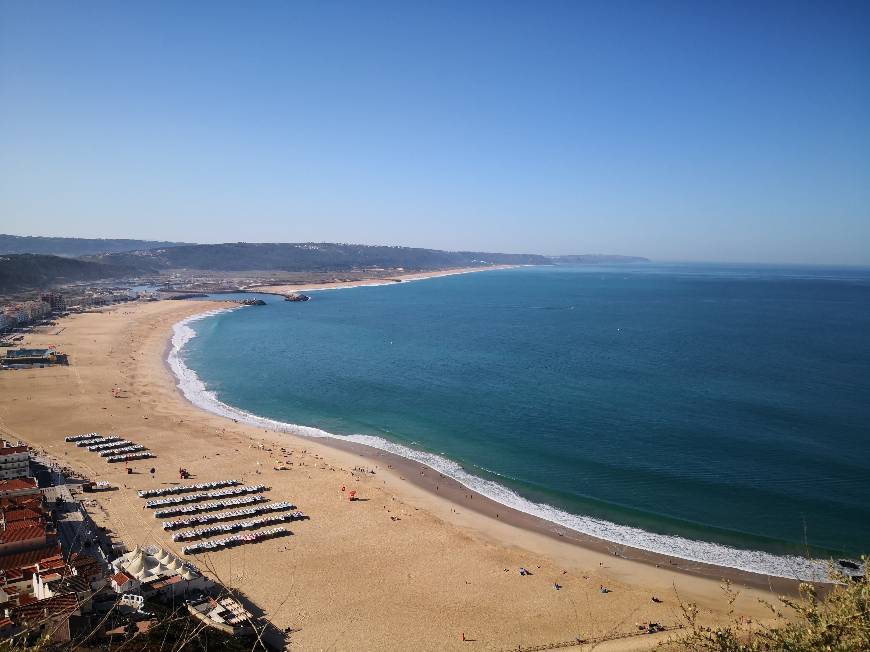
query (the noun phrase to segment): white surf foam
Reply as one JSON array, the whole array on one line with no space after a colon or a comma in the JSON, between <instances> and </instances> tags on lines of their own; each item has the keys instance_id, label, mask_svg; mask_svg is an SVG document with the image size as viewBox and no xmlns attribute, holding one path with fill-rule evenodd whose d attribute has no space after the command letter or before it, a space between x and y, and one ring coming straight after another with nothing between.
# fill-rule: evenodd
<instances>
[{"instance_id":1,"label":"white surf foam","mask_svg":"<svg viewBox=\"0 0 870 652\"><path fill-rule=\"evenodd\" d=\"M172 344L167 360L178 380L178 386L185 397L195 405L213 413L263 428L305 437L341 439L366 445L421 463L457 481L469 489L506 506L564 527L612 543L617 554L621 545L692 561L785 578L819 581L825 581L829 578L826 562L794 556L776 555L766 552L740 549L710 542L691 540L684 537L660 534L595 518L569 513L547 504L530 501L505 486L470 473L457 463L440 455L413 449L379 437L361 434L342 436L319 429L265 418L223 403L181 359L181 350L196 334L190 323L239 308L216 309L175 323Z\"/></svg>"}]
</instances>

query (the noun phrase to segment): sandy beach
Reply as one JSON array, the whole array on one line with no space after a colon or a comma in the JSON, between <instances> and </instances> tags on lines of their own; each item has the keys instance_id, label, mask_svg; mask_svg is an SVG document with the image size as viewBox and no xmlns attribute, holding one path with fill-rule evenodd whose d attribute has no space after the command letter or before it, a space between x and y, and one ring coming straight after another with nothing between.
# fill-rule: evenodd
<instances>
[{"instance_id":1,"label":"sandy beach","mask_svg":"<svg viewBox=\"0 0 870 652\"><path fill-rule=\"evenodd\" d=\"M229 305L221 302L166 301L123 305L102 312L69 316L44 333L28 335L27 345L54 345L69 354L71 366L0 372L0 432L7 437L20 438L88 476L118 484L121 490L96 496L95 520L115 531L129 545L154 544L181 552L150 511L144 510L135 490L178 483L178 467L188 467L197 482L232 478L270 486L269 499L292 501L312 519L290 525L293 536L191 558L198 566L244 594L281 630L292 629L283 643L300 649L499 650L638 632L637 624L652 621L668 625L678 623L679 600L698 603L708 621L725 620L728 607L721 590L721 578L727 576L743 586L734 611L757 622L769 614L757 598L771 599L767 578L696 565L674 568L666 558L615 556L608 545L576 536L479 498L469 499L467 490L413 463L362 447L342 445L266 431L200 410L183 398L165 361L173 324L189 316ZM64 435L92 432L115 433L149 446L158 458L131 464L133 475L85 450L63 442ZM601 645L600 649L647 649L662 640L662 634L624 638ZM258 288L279 293L311 289L300 285ZM361 501L349 502L341 486L357 491ZM530 576L519 576L521 566L533 571ZM112 397L117 385L125 398ZM376 473L353 473L359 467ZM601 584L612 591L602 595Z\"/></svg>"},{"instance_id":2,"label":"sandy beach","mask_svg":"<svg viewBox=\"0 0 870 652\"><path fill-rule=\"evenodd\" d=\"M392 283L408 282L446 276L503 269L509 269L515 267L514 265L492 265L494 266L457 268L424 272L392 274L385 276L355 280L309 283L251 286L247 291L271 294L285 295L297 292L307 292L319 290L335 289L379 285L388 285Z\"/></svg>"}]
</instances>

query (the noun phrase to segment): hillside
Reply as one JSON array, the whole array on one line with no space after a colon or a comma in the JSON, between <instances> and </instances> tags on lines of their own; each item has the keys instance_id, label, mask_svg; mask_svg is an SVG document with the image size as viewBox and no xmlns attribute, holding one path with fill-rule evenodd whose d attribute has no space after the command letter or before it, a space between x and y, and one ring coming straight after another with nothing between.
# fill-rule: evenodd
<instances>
[{"instance_id":1,"label":"hillside","mask_svg":"<svg viewBox=\"0 0 870 652\"><path fill-rule=\"evenodd\" d=\"M0 254L20 254L27 253L77 257L140 250L171 247L179 243L126 239L96 239L53 237L20 236L0 234Z\"/></svg>"},{"instance_id":2,"label":"hillside","mask_svg":"<svg viewBox=\"0 0 870 652\"><path fill-rule=\"evenodd\" d=\"M546 264L550 261L544 256L529 254L511 254L476 252L454 252L417 248L326 243L227 243L210 245L181 245L168 248L105 255L90 259L100 262L138 267L144 266L165 269L180 268L221 271L277 270L290 272L305 271L345 271L372 268L403 269L412 271L503 264Z\"/></svg>"},{"instance_id":3,"label":"hillside","mask_svg":"<svg viewBox=\"0 0 870 652\"><path fill-rule=\"evenodd\" d=\"M0 255L0 291L8 293L31 289L44 289L73 282L118 279L134 275L138 271L127 266L106 264L56 256L35 254L13 254L9 255Z\"/></svg>"}]
</instances>

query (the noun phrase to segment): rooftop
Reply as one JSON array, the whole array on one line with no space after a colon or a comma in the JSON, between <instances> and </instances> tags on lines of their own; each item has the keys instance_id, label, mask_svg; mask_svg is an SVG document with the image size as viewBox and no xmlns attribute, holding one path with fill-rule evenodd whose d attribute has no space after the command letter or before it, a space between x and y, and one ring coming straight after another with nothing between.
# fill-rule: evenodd
<instances>
[{"instance_id":1,"label":"rooftop","mask_svg":"<svg viewBox=\"0 0 870 652\"><path fill-rule=\"evenodd\" d=\"M17 491L31 489L38 489L36 478L29 477L27 478L17 478L4 480L0 481L0 492Z\"/></svg>"},{"instance_id":2,"label":"rooftop","mask_svg":"<svg viewBox=\"0 0 870 652\"><path fill-rule=\"evenodd\" d=\"M0 544L5 544L21 542L46 536L46 530L44 526L40 525L30 525L23 527L17 527L13 529L8 529L0 534Z\"/></svg>"},{"instance_id":3,"label":"rooftop","mask_svg":"<svg viewBox=\"0 0 870 652\"><path fill-rule=\"evenodd\" d=\"M38 600L25 605L14 607L10 610L10 617L17 622L37 622L47 617L56 616L70 616L78 607L77 599L75 593L69 593L42 600Z\"/></svg>"},{"instance_id":4,"label":"rooftop","mask_svg":"<svg viewBox=\"0 0 870 652\"><path fill-rule=\"evenodd\" d=\"M27 445L13 445L9 442L5 440L2 440L2 445L0 445L0 456L4 455L8 455L20 453L27 452L29 449Z\"/></svg>"},{"instance_id":5,"label":"rooftop","mask_svg":"<svg viewBox=\"0 0 870 652\"><path fill-rule=\"evenodd\" d=\"M0 570L5 570L18 569L33 565L44 559L60 553L60 547L56 544L44 546L34 550L13 553L0 556Z\"/></svg>"},{"instance_id":6,"label":"rooftop","mask_svg":"<svg viewBox=\"0 0 870 652\"><path fill-rule=\"evenodd\" d=\"M18 508L13 507L12 509L3 510L3 517L7 524L20 521L38 519L42 518L42 513L32 509L24 507Z\"/></svg>"},{"instance_id":7,"label":"rooftop","mask_svg":"<svg viewBox=\"0 0 870 652\"><path fill-rule=\"evenodd\" d=\"M142 582L149 582L179 576L186 580L194 579L202 575L196 569L173 554L161 548L156 547L142 548L138 547L113 561L112 566L116 572L122 571L127 574Z\"/></svg>"},{"instance_id":8,"label":"rooftop","mask_svg":"<svg viewBox=\"0 0 870 652\"><path fill-rule=\"evenodd\" d=\"M6 359L13 358L44 357L47 357L55 353L52 349L12 349L6 351Z\"/></svg>"}]
</instances>

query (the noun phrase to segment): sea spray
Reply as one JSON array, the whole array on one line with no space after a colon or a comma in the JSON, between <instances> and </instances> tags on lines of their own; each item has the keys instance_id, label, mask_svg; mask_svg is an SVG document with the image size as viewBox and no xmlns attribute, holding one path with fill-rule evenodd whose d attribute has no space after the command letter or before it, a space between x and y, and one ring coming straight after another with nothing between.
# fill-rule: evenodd
<instances>
[{"instance_id":1,"label":"sea spray","mask_svg":"<svg viewBox=\"0 0 870 652\"><path fill-rule=\"evenodd\" d=\"M827 562L788 555L776 555L762 551L745 550L710 542L692 540L684 537L656 533L600 519L569 513L547 504L530 501L505 486L470 473L457 463L440 455L414 449L371 435L338 435L316 428L273 420L250 413L222 402L184 362L181 353L186 344L198 334L189 324L240 308L234 307L214 310L186 318L174 325L171 349L167 361L178 380L178 388L191 403L210 412L258 427L304 437L340 439L365 445L415 461L453 479L472 491L513 509L548 521L571 530L606 541L618 546L625 546L691 561L779 577L806 580L823 581L828 579Z\"/></svg>"}]
</instances>

